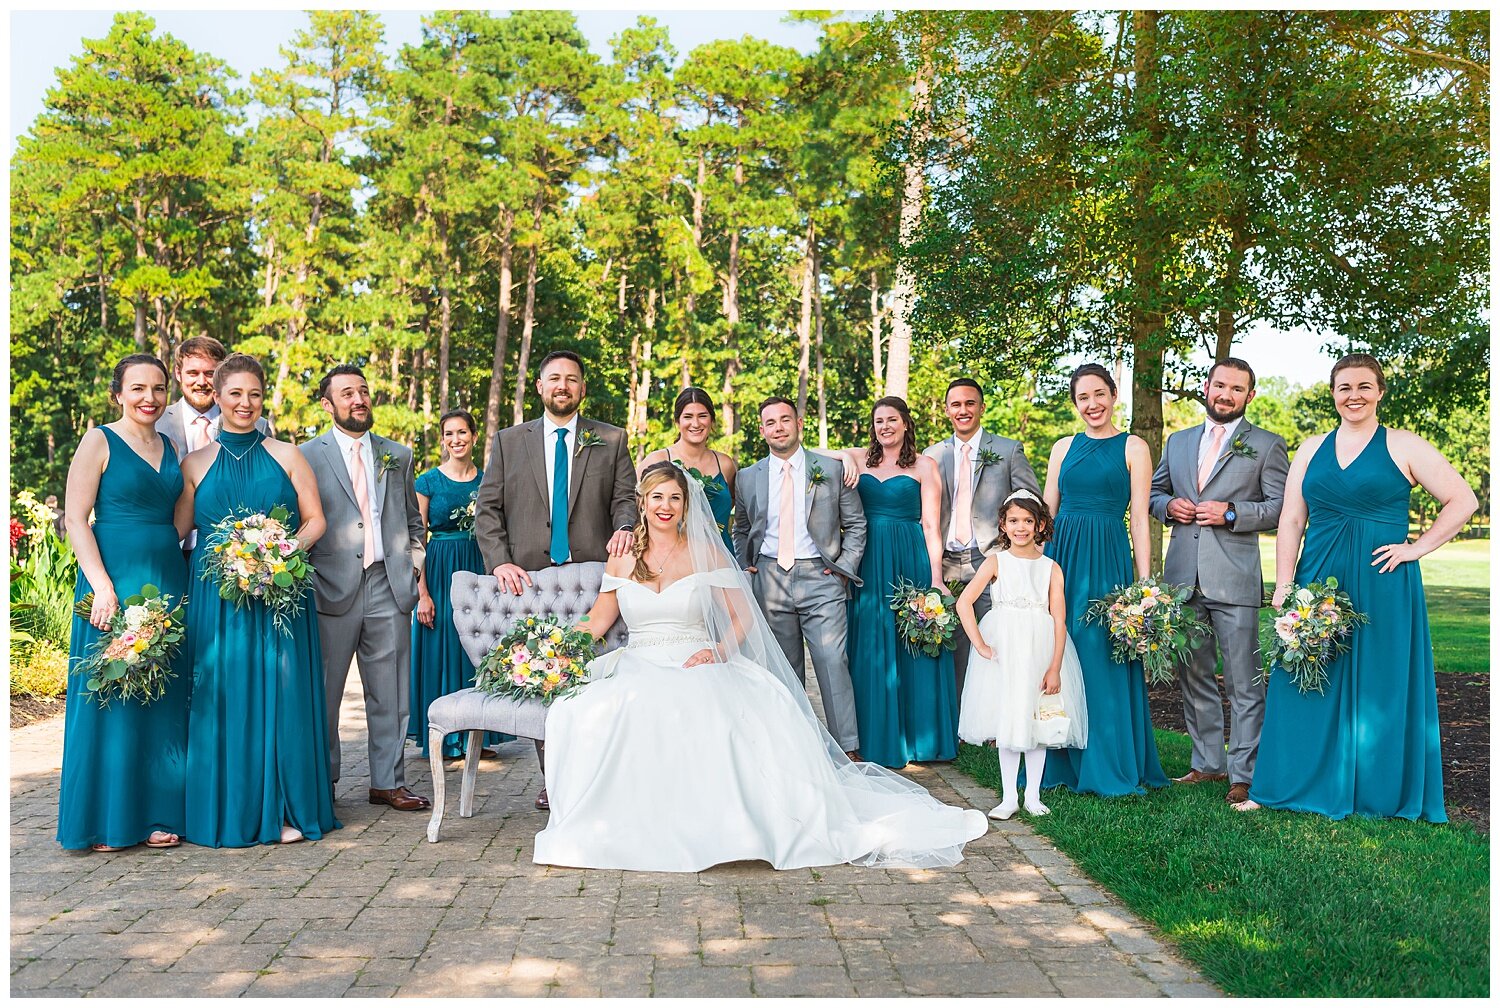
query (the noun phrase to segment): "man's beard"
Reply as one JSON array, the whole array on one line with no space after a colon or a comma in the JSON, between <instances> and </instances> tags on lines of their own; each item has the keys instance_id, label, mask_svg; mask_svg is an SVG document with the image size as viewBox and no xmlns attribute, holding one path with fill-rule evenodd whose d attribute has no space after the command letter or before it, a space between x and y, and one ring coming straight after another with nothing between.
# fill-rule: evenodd
<instances>
[{"instance_id":1,"label":"man's beard","mask_svg":"<svg viewBox=\"0 0 1500 1008\"><path fill-rule=\"evenodd\" d=\"M345 412L336 412L335 417L337 424L345 430L360 434L369 431L373 426L374 419L372 410L367 410L363 419L356 419L353 414L353 409Z\"/></svg>"},{"instance_id":2,"label":"man's beard","mask_svg":"<svg viewBox=\"0 0 1500 1008\"><path fill-rule=\"evenodd\" d=\"M183 386L182 392L189 405L200 412L205 412L213 406L213 391L211 386L203 396L204 404L200 406L197 402L193 401L198 398L197 393Z\"/></svg>"},{"instance_id":3,"label":"man's beard","mask_svg":"<svg viewBox=\"0 0 1500 1008\"><path fill-rule=\"evenodd\" d=\"M1247 404L1227 413L1220 413L1212 402L1208 402L1205 407L1209 419L1218 424L1226 424L1245 415Z\"/></svg>"},{"instance_id":4,"label":"man's beard","mask_svg":"<svg viewBox=\"0 0 1500 1008\"><path fill-rule=\"evenodd\" d=\"M552 417L571 417L578 409L580 404L577 399L568 399L568 405L564 408L558 407L556 403L558 397L549 397L543 401L544 408Z\"/></svg>"}]
</instances>

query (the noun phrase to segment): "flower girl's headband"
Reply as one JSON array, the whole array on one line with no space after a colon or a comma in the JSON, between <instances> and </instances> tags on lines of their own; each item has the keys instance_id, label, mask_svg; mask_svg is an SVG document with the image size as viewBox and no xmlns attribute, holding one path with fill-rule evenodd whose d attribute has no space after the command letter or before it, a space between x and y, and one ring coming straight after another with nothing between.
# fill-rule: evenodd
<instances>
[{"instance_id":1,"label":"flower girl's headband","mask_svg":"<svg viewBox=\"0 0 1500 1008\"><path fill-rule=\"evenodd\" d=\"M1025 488L1021 488L1012 492L1002 503L1008 503L1012 500L1020 498L1030 499L1038 503L1042 503L1040 498Z\"/></svg>"}]
</instances>

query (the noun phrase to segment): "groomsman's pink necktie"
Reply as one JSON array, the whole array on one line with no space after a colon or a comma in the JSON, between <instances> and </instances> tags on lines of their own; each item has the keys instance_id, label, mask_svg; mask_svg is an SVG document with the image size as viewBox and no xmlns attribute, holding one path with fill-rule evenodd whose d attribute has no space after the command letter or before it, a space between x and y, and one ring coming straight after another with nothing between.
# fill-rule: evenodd
<instances>
[{"instance_id":1,"label":"groomsman's pink necktie","mask_svg":"<svg viewBox=\"0 0 1500 1008\"><path fill-rule=\"evenodd\" d=\"M1226 428L1222 425L1212 425L1212 432L1209 450L1200 464L1200 470L1198 478L1198 488L1201 492L1209 479L1215 465L1219 459Z\"/></svg>"},{"instance_id":2,"label":"groomsman's pink necktie","mask_svg":"<svg viewBox=\"0 0 1500 1008\"><path fill-rule=\"evenodd\" d=\"M195 451L202 447L206 444L209 421L205 415L199 413L189 425L187 431L187 447L189 452Z\"/></svg>"},{"instance_id":3,"label":"groomsman's pink necktie","mask_svg":"<svg viewBox=\"0 0 1500 1008\"><path fill-rule=\"evenodd\" d=\"M783 462L779 500L778 549L776 559L777 564L782 570L791 571L795 562L795 547L793 541L795 523L794 506L793 470L790 462Z\"/></svg>"},{"instance_id":4,"label":"groomsman's pink necktie","mask_svg":"<svg viewBox=\"0 0 1500 1008\"><path fill-rule=\"evenodd\" d=\"M961 456L957 474L953 508L955 539L966 545L973 540L972 517L972 499L973 495L972 476L972 464L969 456L970 444L960 444Z\"/></svg>"},{"instance_id":5,"label":"groomsman's pink necktie","mask_svg":"<svg viewBox=\"0 0 1500 1008\"><path fill-rule=\"evenodd\" d=\"M350 448L348 464L350 477L364 530L364 550L362 568L369 568L375 560L375 547L372 514L367 479L367 472L362 455L362 445L360 441L353 441Z\"/></svg>"}]
</instances>

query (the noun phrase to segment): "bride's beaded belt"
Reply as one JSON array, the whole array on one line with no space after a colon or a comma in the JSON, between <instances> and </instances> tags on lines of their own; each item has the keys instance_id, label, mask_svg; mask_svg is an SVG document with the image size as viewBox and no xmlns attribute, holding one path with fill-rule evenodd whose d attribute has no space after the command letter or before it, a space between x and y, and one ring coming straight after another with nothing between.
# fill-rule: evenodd
<instances>
[{"instance_id":1,"label":"bride's beaded belt","mask_svg":"<svg viewBox=\"0 0 1500 1008\"><path fill-rule=\"evenodd\" d=\"M701 644L705 647L711 646L709 641L701 635L681 634L677 635L667 634L653 634L631 633L628 639L627 648L693 643Z\"/></svg>"},{"instance_id":2,"label":"bride's beaded belt","mask_svg":"<svg viewBox=\"0 0 1500 1008\"><path fill-rule=\"evenodd\" d=\"M1044 611L1048 609L1047 603L1037 599L1021 597L1023 598L1002 598L995 601L994 605L1020 609L1032 609Z\"/></svg>"}]
</instances>

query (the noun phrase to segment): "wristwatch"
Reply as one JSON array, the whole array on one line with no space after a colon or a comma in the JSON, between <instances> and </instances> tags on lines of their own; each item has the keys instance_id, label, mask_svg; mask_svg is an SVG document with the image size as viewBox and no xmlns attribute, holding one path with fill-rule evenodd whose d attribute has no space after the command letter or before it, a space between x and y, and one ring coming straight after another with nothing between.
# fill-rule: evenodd
<instances>
[{"instance_id":1,"label":"wristwatch","mask_svg":"<svg viewBox=\"0 0 1500 1008\"><path fill-rule=\"evenodd\" d=\"M1235 522L1237 515L1233 502L1228 502L1224 516L1226 524L1231 525Z\"/></svg>"}]
</instances>

